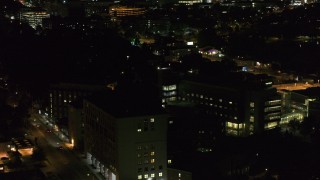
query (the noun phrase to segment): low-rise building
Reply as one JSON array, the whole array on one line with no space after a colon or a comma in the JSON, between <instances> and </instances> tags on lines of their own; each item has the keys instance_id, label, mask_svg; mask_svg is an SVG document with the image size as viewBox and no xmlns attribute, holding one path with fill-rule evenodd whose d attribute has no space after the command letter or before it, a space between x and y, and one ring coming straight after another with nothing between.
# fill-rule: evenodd
<instances>
[{"instance_id":1,"label":"low-rise building","mask_svg":"<svg viewBox=\"0 0 320 180\"><path fill-rule=\"evenodd\" d=\"M200 108L204 109L204 112L210 116L217 126L228 135L235 136L247 136L251 134L264 132L262 131L279 127L279 124L281 116L281 96L277 93L276 89L271 87L272 83L269 78L245 73L231 73L229 78L223 81L207 81L204 79L199 79L184 80L179 83L178 88L180 100L193 103L199 105Z\"/></svg>"}]
</instances>

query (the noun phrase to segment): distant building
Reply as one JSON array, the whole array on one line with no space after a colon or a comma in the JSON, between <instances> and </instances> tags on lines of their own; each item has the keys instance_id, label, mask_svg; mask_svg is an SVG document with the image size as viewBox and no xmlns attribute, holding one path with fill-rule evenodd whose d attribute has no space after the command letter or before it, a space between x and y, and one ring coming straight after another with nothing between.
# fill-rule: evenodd
<instances>
[{"instance_id":1,"label":"distant building","mask_svg":"<svg viewBox=\"0 0 320 180\"><path fill-rule=\"evenodd\" d=\"M161 99L162 107L165 107L166 104L177 100L177 94L178 96L177 90L177 86L178 80L170 68L166 68L158 67L157 70L157 80L158 84L157 85L159 89Z\"/></svg>"},{"instance_id":2,"label":"distant building","mask_svg":"<svg viewBox=\"0 0 320 180\"><path fill-rule=\"evenodd\" d=\"M132 7L122 6L111 6L109 9L109 15L112 17L121 17L132 16L136 16L143 15L145 12L145 8Z\"/></svg>"},{"instance_id":3,"label":"distant building","mask_svg":"<svg viewBox=\"0 0 320 180\"><path fill-rule=\"evenodd\" d=\"M190 5L203 3L203 1L201 0L179 0L178 2L179 4L183 4Z\"/></svg>"},{"instance_id":4,"label":"distant building","mask_svg":"<svg viewBox=\"0 0 320 180\"><path fill-rule=\"evenodd\" d=\"M130 99L127 95L113 94L105 98L91 99L84 101L84 137L85 153L88 159L94 166L98 168L104 177L110 180L128 179L156 179L163 180L167 179L167 115L163 113L158 105L155 106L151 103L146 102L142 100L141 96Z\"/></svg>"},{"instance_id":5,"label":"distant building","mask_svg":"<svg viewBox=\"0 0 320 180\"><path fill-rule=\"evenodd\" d=\"M90 17L88 16L94 15L98 15L104 17L108 16L109 14L109 7L112 3L111 2L101 1L88 1L84 6L85 16Z\"/></svg>"},{"instance_id":6,"label":"distant building","mask_svg":"<svg viewBox=\"0 0 320 180\"><path fill-rule=\"evenodd\" d=\"M68 29L73 30L88 31L94 29L106 29L109 25L108 21L104 19L89 17L91 18L86 17L82 18L74 18L70 17L66 18L56 17L52 17L47 19L46 18L43 22L45 30L46 29Z\"/></svg>"},{"instance_id":7,"label":"distant building","mask_svg":"<svg viewBox=\"0 0 320 180\"><path fill-rule=\"evenodd\" d=\"M199 48L199 52L202 56L204 58L210 59L212 61L221 61L221 59L224 55L218 50L212 47L208 46L207 47Z\"/></svg>"},{"instance_id":8,"label":"distant building","mask_svg":"<svg viewBox=\"0 0 320 180\"><path fill-rule=\"evenodd\" d=\"M28 9L21 13L21 19L22 21L26 21L32 28L36 29L37 26L43 27L43 20L49 18L50 18L50 14L46 11L41 9Z\"/></svg>"}]
</instances>

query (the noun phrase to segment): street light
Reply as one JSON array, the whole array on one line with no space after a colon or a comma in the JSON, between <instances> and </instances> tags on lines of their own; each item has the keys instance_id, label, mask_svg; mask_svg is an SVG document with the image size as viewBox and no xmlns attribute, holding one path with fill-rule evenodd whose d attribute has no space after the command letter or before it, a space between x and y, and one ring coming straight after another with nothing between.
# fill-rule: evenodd
<instances>
[{"instance_id":1,"label":"street light","mask_svg":"<svg viewBox=\"0 0 320 180\"><path fill-rule=\"evenodd\" d=\"M90 176L92 177L92 180L95 180L94 176ZM88 178L90 175L90 173L87 173Z\"/></svg>"}]
</instances>

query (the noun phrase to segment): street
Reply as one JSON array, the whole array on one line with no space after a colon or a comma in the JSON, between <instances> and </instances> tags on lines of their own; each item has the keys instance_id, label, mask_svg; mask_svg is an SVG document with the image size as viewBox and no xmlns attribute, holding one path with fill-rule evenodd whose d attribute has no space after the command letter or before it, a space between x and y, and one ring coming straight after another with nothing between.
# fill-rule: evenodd
<instances>
[{"instance_id":1,"label":"street","mask_svg":"<svg viewBox=\"0 0 320 180\"><path fill-rule=\"evenodd\" d=\"M81 161L81 157L79 157L67 147L64 144L53 132L47 132L47 127L39 120L40 116L32 115L31 117L33 125L30 128L31 135L30 139L34 140L36 136L37 139L37 143L43 151L45 155L47 167L42 168L43 172L45 172L49 177L52 176L56 179L67 180L90 180L97 179L91 172L85 163Z\"/></svg>"}]
</instances>

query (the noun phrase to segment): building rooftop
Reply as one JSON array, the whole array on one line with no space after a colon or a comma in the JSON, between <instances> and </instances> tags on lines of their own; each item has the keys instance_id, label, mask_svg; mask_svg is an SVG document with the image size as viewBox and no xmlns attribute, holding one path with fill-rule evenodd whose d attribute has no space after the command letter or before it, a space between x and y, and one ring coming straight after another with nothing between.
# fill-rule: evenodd
<instances>
[{"instance_id":1,"label":"building rooftop","mask_svg":"<svg viewBox=\"0 0 320 180\"><path fill-rule=\"evenodd\" d=\"M293 92L307 96L311 98L315 98L319 100L320 100L320 87L310 87L312 88L308 88L304 90L297 90L293 91Z\"/></svg>"},{"instance_id":2,"label":"building rooftop","mask_svg":"<svg viewBox=\"0 0 320 180\"><path fill-rule=\"evenodd\" d=\"M107 85L95 84L79 83L59 83L55 84L51 84L50 87L56 89L61 89L78 90L95 91L100 90L107 90Z\"/></svg>"},{"instance_id":3,"label":"building rooftop","mask_svg":"<svg viewBox=\"0 0 320 180\"><path fill-rule=\"evenodd\" d=\"M216 86L225 87L223 88L240 89L258 89L271 88L272 86L272 77L268 76L269 75L261 74L257 75L245 72L221 72L220 74L204 76L206 75L204 73L197 75L193 76L189 76L186 80L200 83L205 83L209 85Z\"/></svg>"},{"instance_id":4,"label":"building rooftop","mask_svg":"<svg viewBox=\"0 0 320 180\"><path fill-rule=\"evenodd\" d=\"M158 96L156 89L142 85L143 86L134 86L126 87L122 89L117 89L113 91L107 92L109 93L98 94L86 100L90 102L115 117L119 118L124 117L141 116L159 114L165 114L164 110L161 107L161 101Z\"/></svg>"}]
</instances>

